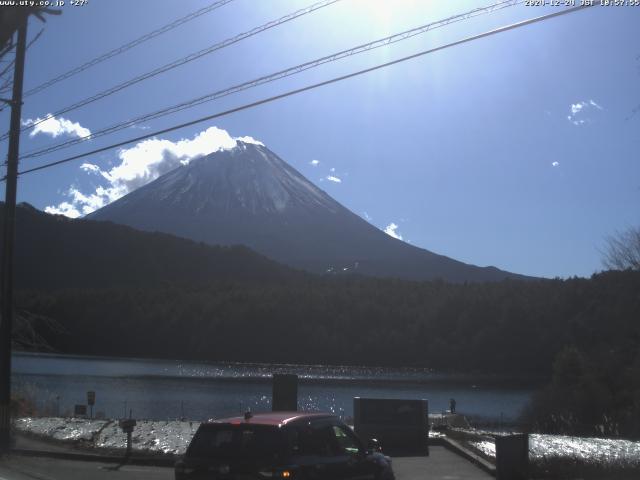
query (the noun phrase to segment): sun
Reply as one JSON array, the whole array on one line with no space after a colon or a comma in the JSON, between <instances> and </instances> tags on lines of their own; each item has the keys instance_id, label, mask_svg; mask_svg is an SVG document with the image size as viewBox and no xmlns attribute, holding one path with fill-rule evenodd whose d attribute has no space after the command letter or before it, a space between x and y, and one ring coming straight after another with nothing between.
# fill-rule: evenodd
<instances>
[{"instance_id":1,"label":"sun","mask_svg":"<svg viewBox=\"0 0 640 480\"><path fill-rule=\"evenodd\" d=\"M427 0L356 0L351 3L351 16L355 21L353 27L360 29L365 29L378 35L388 35L405 29L415 25L418 19L423 19L426 11L430 11L435 9L437 5Z\"/></svg>"}]
</instances>

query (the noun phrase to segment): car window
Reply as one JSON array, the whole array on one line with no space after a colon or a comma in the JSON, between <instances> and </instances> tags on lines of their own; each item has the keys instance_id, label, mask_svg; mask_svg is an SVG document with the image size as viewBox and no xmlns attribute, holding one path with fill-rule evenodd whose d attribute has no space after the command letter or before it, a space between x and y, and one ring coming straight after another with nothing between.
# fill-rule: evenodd
<instances>
[{"instance_id":1,"label":"car window","mask_svg":"<svg viewBox=\"0 0 640 480\"><path fill-rule=\"evenodd\" d=\"M329 427L314 428L307 426L305 427L295 428L290 431L289 438L290 451L295 455L308 456L329 456L335 453L333 442L332 434Z\"/></svg>"},{"instance_id":2,"label":"car window","mask_svg":"<svg viewBox=\"0 0 640 480\"><path fill-rule=\"evenodd\" d=\"M357 438L350 432L342 426L333 426L332 431L339 453L346 453L353 454L358 453L361 449L361 445Z\"/></svg>"},{"instance_id":3,"label":"car window","mask_svg":"<svg viewBox=\"0 0 640 480\"><path fill-rule=\"evenodd\" d=\"M186 455L193 457L220 458L240 457L249 459L260 458L269 458L278 454L281 444L280 436L277 429L271 427L257 426L222 426L201 428L194 437Z\"/></svg>"}]
</instances>

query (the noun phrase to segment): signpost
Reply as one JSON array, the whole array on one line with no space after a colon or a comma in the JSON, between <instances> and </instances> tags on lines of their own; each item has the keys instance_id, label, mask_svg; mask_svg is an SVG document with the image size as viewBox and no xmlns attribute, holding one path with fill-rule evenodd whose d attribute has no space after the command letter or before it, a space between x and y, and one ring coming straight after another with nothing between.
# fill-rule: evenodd
<instances>
[{"instance_id":1,"label":"signpost","mask_svg":"<svg viewBox=\"0 0 640 480\"><path fill-rule=\"evenodd\" d=\"M126 457L130 457L131 453L132 445L132 433L137 423L135 419L131 418L132 414L131 409L130 411L129 418L120 420L119 424L123 432L127 434L127 438Z\"/></svg>"},{"instance_id":2,"label":"signpost","mask_svg":"<svg viewBox=\"0 0 640 480\"><path fill-rule=\"evenodd\" d=\"M87 404L89 405L90 409L90 418L93 418L93 407L95 404L95 400L96 394L95 396L95 391L88 391L87 394Z\"/></svg>"}]
</instances>

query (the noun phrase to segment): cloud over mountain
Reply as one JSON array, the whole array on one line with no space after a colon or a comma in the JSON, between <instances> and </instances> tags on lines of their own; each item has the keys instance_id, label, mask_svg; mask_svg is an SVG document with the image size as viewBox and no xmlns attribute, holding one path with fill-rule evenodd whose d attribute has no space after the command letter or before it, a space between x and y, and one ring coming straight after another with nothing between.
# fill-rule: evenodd
<instances>
[{"instance_id":1,"label":"cloud over mountain","mask_svg":"<svg viewBox=\"0 0 640 480\"><path fill-rule=\"evenodd\" d=\"M398 231L399 226L392 222L390 224L385 227L384 232L388 235L399 240L403 240L402 236Z\"/></svg>"},{"instance_id":2,"label":"cloud over mountain","mask_svg":"<svg viewBox=\"0 0 640 480\"><path fill-rule=\"evenodd\" d=\"M119 164L105 171L97 165L85 162L79 167L84 172L101 176L105 184L97 186L93 192L83 193L75 186L71 186L64 194L69 198L56 205L50 205L45 208L46 213L61 214L74 218L90 213L149 183L164 174L199 157L221 150L234 148L238 141L258 145L264 145L250 136L232 138L227 131L212 126L189 139L183 139L173 142L169 140L153 138L141 141L132 147L120 150L118 154Z\"/></svg>"}]
</instances>

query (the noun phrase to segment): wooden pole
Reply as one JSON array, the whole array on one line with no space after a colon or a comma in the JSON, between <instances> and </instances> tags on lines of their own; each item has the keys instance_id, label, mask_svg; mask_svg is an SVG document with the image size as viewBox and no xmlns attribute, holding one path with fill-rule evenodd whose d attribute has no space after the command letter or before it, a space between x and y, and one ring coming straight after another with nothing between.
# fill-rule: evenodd
<instances>
[{"instance_id":1,"label":"wooden pole","mask_svg":"<svg viewBox=\"0 0 640 480\"><path fill-rule=\"evenodd\" d=\"M8 452L11 444L10 426L11 378L11 357L13 314L13 259L15 236L15 219L20 130L24 66L26 43L28 15L17 30L17 39L11 107L10 133L6 171L6 181L3 235L2 266L0 287L1 291L0 346L0 452Z\"/></svg>"}]
</instances>

